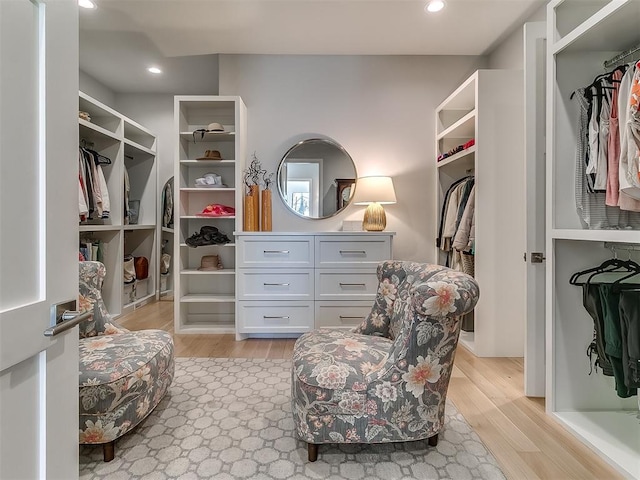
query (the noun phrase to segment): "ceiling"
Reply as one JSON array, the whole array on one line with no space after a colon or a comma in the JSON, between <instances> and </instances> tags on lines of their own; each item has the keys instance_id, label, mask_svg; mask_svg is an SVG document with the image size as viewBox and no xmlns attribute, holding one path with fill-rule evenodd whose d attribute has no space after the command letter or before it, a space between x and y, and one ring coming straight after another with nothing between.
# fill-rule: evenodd
<instances>
[{"instance_id":1,"label":"ceiling","mask_svg":"<svg viewBox=\"0 0 640 480\"><path fill-rule=\"evenodd\" d=\"M426 1L404 0L94 0L98 7L94 10L80 9L80 68L116 92L211 93L202 89L217 81L217 64L215 54L308 54L339 55L482 55L487 53L547 1L543 0L448 0L444 10L435 14L426 14L423 9ZM164 73L153 78L145 69L153 63L161 67Z\"/></svg>"}]
</instances>

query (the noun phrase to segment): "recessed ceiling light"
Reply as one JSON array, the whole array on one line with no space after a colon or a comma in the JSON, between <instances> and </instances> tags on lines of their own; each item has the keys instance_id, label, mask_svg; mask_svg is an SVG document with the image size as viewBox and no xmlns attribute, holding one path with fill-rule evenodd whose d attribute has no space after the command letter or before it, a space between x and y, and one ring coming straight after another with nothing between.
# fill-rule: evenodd
<instances>
[{"instance_id":1,"label":"recessed ceiling light","mask_svg":"<svg viewBox=\"0 0 640 480\"><path fill-rule=\"evenodd\" d=\"M146 69L153 74L158 74L162 73L162 70L157 67L150 67Z\"/></svg>"},{"instance_id":2,"label":"recessed ceiling light","mask_svg":"<svg viewBox=\"0 0 640 480\"><path fill-rule=\"evenodd\" d=\"M430 13L434 13L439 11L443 9L445 7L445 3L444 0L432 0L425 6L425 10Z\"/></svg>"},{"instance_id":3,"label":"recessed ceiling light","mask_svg":"<svg viewBox=\"0 0 640 480\"><path fill-rule=\"evenodd\" d=\"M78 0L78 5L81 7L88 9L94 9L96 8L96 4L93 1L89 0Z\"/></svg>"}]
</instances>

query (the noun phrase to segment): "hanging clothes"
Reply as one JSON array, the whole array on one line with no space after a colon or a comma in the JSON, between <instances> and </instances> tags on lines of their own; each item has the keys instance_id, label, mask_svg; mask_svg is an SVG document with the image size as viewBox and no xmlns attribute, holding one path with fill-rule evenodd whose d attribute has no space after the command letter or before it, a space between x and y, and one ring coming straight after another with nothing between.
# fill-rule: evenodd
<instances>
[{"instance_id":1,"label":"hanging clothes","mask_svg":"<svg viewBox=\"0 0 640 480\"><path fill-rule=\"evenodd\" d=\"M79 215L80 221L84 221L97 218L106 219L110 217L110 199L107 184L102 167L101 165L110 164L111 160L88 149L80 147L78 159L79 165Z\"/></svg>"}]
</instances>

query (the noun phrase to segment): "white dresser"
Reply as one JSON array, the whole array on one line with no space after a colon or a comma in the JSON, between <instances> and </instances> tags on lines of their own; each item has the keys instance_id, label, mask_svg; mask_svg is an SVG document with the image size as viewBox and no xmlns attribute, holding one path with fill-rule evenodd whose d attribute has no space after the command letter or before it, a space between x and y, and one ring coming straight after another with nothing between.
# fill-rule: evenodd
<instances>
[{"instance_id":1,"label":"white dresser","mask_svg":"<svg viewBox=\"0 0 640 480\"><path fill-rule=\"evenodd\" d=\"M368 315L374 302L377 286L376 268L381 261L392 259L392 246L393 232L315 232L293 233L269 232L240 232L236 234L237 250L237 323L237 338L241 339L254 334L299 334L318 328L352 328L360 323Z\"/></svg>"}]
</instances>

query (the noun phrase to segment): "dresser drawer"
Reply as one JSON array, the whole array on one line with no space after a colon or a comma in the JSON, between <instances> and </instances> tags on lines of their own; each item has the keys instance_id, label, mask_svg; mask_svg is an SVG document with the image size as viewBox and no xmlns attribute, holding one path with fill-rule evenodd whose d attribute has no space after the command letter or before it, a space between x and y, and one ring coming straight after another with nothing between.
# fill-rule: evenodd
<instances>
[{"instance_id":1,"label":"dresser drawer","mask_svg":"<svg viewBox=\"0 0 640 480\"><path fill-rule=\"evenodd\" d=\"M240 301L237 314L238 330L242 333L302 333L310 331L314 328L314 302L278 302L275 306L273 302L252 302Z\"/></svg>"},{"instance_id":2,"label":"dresser drawer","mask_svg":"<svg viewBox=\"0 0 640 480\"><path fill-rule=\"evenodd\" d=\"M329 302L321 301L315 303L315 328L336 328L352 330L366 319L372 308L373 302L367 301L337 301Z\"/></svg>"},{"instance_id":3,"label":"dresser drawer","mask_svg":"<svg viewBox=\"0 0 640 480\"><path fill-rule=\"evenodd\" d=\"M238 271L238 298L245 300L313 300L314 296L314 277L312 269L301 269L293 271L286 271L274 270L266 271L259 269L242 269Z\"/></svg>"},{"instance_id":4,"label":"dresser drawer","mask_svg":"<svg viewBox=\"0 0 640 480\"><path fill-rule=\"evenodd\" d=\"M304 236L298 237L270 236L268 237L240 237L238 241L238 257L239 267L270 267L274 268L287 267L307 267L312 268L314 265L313 237L308 237Z\"/></svg>"},{"instance_id":5,"label":"dresser drawer","mask_svg":"<svg viewBox=\"0 0 640 480\"><path fill-rule=\"evenodd\" d=\"M316 270L315 287L315 300L369 300L373 301L376 295L378 283L376 272L370 270L360 271L347 271L339 269L324 269Z\"/></svg>"},{"instance_id":6,"label":"dresser drawer","mask_svg":"<svg viewBox=\"0 0 640 480\"><path fill-rule=\"evenodd\" d=\"M347 238L333 237L329 236L316 238L316 267L329 268L341 268L371 266L375 267L382 261L392 259L390 236L372 236L367 238L366 234L360 235L356 238Z\"/></svg>"}]
</instances>

